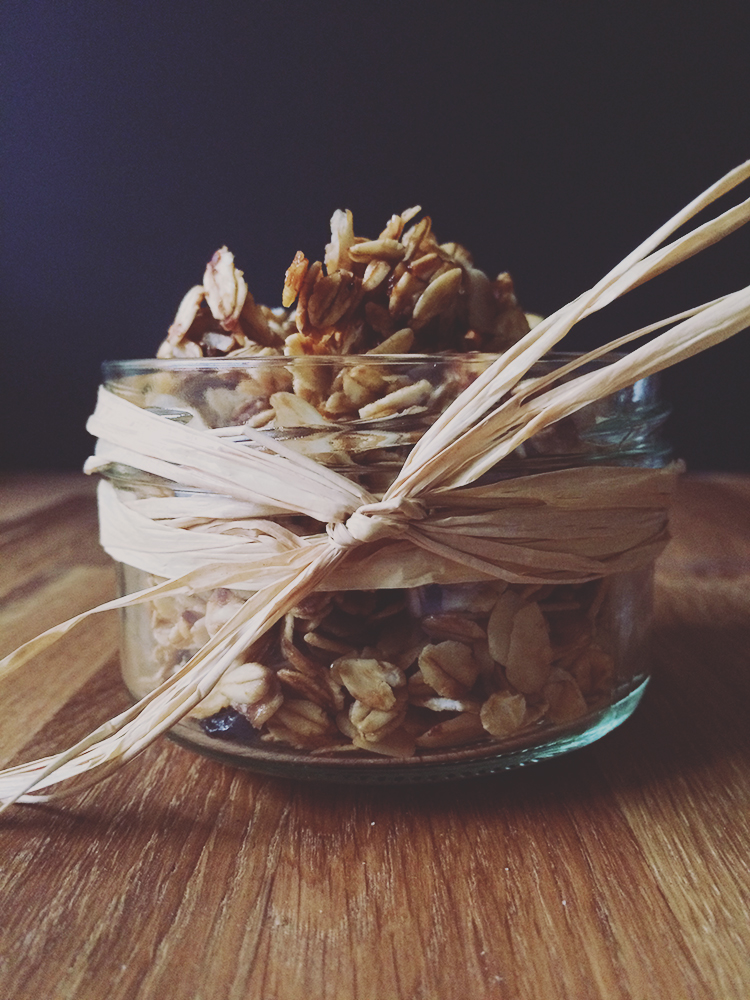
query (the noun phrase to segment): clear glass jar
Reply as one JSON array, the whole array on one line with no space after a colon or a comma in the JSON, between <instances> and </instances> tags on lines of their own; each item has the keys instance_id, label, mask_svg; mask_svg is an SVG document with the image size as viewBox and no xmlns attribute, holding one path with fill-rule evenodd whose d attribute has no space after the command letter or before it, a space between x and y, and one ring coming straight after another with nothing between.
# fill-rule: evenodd
<instances>
[{"instance_id":1,"label":"clear glass jar","mask_svg":"<svg viewBox=\"0 0 750 1000\"><path fill-rule=\"evenodd\" d=\"M647 683L652 570L651 566L580 584L509 584L484 577L385 589L317 590L271 629L224 677L212 694L170 732L174 739L194 750L262 772L345 782L400 782L434 780L505 769L554 756L591 742L623 722L634 711ZM427 427L493 359L487 355L282 358L113 362L104 366L104 383L113 393L177 421L208 429L251 425L381 495ZM666 415L653 377L586 407L536 436L496 466L483 482L589 465L660 467L671 458L659 432ZM123 611L122 670L129 691L139 699L186 662L251 594L217 587L183 597L164 597ZM123 498L180 497L202 517L224 498L113 463L101 470ZM120 563L120 590L125 595L161 582L149 569ZM271 519L299 535L320 532L325 526L307 516L283 515ZM529 375L545 375L573 357L560 354L538 363Z\"/></svg>"}]
</instances>

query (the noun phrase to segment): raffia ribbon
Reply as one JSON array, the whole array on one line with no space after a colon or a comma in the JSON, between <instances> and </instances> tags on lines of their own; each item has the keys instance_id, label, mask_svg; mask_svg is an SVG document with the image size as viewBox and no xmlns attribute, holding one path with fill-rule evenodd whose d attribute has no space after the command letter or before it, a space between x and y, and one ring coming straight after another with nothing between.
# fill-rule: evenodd
<instances>
[{"instance_id":1,"label":"raffia ribbon","mask_svg":"<svg viewBox=\"0 0 750 1000\"><path fill-rule=\"evenodd\" d=\"M100 493L104 546L117 558L138 566L159 538L163 584L106 604L44 633L0 662L0 676L11 672L92 613L145 601L160 595L221 586L255 590L237 614L184 666L141 701L63 753L0 772L0 796L5 802L45 800L89 786L135 756L204 699L240 654L302 598L315 589L370 585L374 581L457 574L457 580L497 576L513 582L592 579L651 561L666 541L666 509L676 470L593 468L551 473L479 488L470 485L538 431L588 404L724 340L750 325L750 286L637 331L573 361L552 376L525 380L527 371L565 336L578 320L728 234L750 219L750 198L660 249L661 243L699 211L750 176L750 160L722 178L670 220L592 288L539 324L468 387L416 444L386 495L379 500L349 481L255 432L247 432L255 447L245 447L143 411L103 389L88 428L103 442L87 471L117 462L231 498L221 503L246 505L264 517L219 516L195 519L195 510L172 504L166 517L154 516L155 504L123 506L106 483ZM327 525L325 532L299 540L267 518L289 512L307 512ZM672 327L620 359L560 384L559 379L590 361L662 327ZM46 795L28 793L78 776L73 789L63 788ZM222 530L221 520L241 530L239 536Z\"/></svg>"},{"instance_id":2,"label":"raffia ribbon","mask_svg":"<svg viewBox=\"0 0 750 1000\"><path fill-rule=\"evenodd\" d=\"M193 444L207 433L167 421L103 389L89 426L105 443L87 469L104 468L134 437L142 442L140 455L128 451L128 461L144 471L158 468L180 486L201 481L202 486L226 492L236 506L219 517L196 516L194 498L148 498L141 501L103 481L99 490L102 547L116 560L170 580L190 574L194 590L215 586L216 572L225 572L221 585L256 591L276 582L288 571L290 561L311 559L321 542L329 542L337 561L320 587L331 590L393 588L498 578L514 583L579 583L651 562L665 542L667 510L676 470L600 467L560 470L473 488L427 491L419 499L404 496L378 501L357 485L280 445L267 439L266 447L277 452L233 446L207 462ZM301 537L266 518L244 517L243 501L248 509L272 509L277 497L285 497L286 513L309 514L312 505L331 516L324 533ZM253 483L252 494L243 483Z\"/></svg>"}]
</instances>

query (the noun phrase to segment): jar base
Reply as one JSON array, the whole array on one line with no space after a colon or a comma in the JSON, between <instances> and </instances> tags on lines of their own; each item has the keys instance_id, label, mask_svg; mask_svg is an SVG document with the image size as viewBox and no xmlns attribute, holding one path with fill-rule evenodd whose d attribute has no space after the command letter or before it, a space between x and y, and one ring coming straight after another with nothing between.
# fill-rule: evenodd
<instances>
[{"instance_id":1,"label":"jar base","mask_svg":"<svg viewBox=\"0 0 750 1000\"><path fill-rule=\"evenodd\" d=\"M225 741L226 750L216 738L207 736L193 719L179 724L167 734L175 742L185 748L229 765L273 776L329 783L395 785L460 779L514 769L556 757L592 743L616 728L632 715L640 701L648 683L647 677L634 689L610 705L578 720L576 724L546 728L544 741L539 742L537 734L526 734L514 743L476 745L421 757L402 759L378 756L352 758L343 755L335 759L280 748L250 747L234 741Z\"/></svg>"}]
</instances>

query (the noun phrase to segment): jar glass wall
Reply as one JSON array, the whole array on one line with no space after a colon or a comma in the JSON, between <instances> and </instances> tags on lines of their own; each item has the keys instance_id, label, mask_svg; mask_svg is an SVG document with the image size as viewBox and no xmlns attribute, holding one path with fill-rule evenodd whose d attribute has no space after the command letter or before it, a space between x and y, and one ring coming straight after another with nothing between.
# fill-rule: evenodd
<instances>
[{"instance_id":1,"label":"jar glass wall","mask_svg":"<svg viewBox=\"0 0 750 1000\"><path fill-rule=\"evenodd\" d=\"M427 780L497 770L549 757L592 741L622 722L634 709L647 682L652 568L647 567L581 583L508 583L477 574L412 586L354 589L322 585L281 620L233 665L210 695L171 732L174 738L194 749L255 770L329 780L388 782ZM212 433L234 427L233 440L258 448L258 435L243 440L241 427L249 427L348 477L378 497L389 486L415 442L466 386L495 359L484 355L466 355L119 362L105 366L106 388L141 406ZM483 483L590 465L660 467L671 457L659 434L665 415L653 377L584 408L533 437L483 477ZM122 665L126 685L137 699L155 688L193 656L253 592L225 586L163 598L123 611ZM224 499L113 462L102 470L124 501L172 496L194 505L197 518ZM144 567L120 564L119 575L123 595L154 585L161 579ZM298 536L320 532L326 526L308 516L293 514L269 518ZM530 376L548 373L571 358L563 354L536 365Z\"/></svg>"}]
</instances>

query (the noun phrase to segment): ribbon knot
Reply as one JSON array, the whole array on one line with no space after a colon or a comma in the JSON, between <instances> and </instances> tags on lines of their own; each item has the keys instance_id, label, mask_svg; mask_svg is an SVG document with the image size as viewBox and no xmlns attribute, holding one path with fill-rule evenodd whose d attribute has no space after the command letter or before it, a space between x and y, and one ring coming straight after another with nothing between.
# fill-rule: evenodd
<instances>
[{"instance_id":1,"label":"ribbon knot","mask_svg":"<svg viewBox=\"0 0 750 1000\"><path fill-rule=\"evenodd\" d=\"M403 534L412 522L424 519L427 515L427 510L423 503L416 499L400 498L361 506L343 523L331 523L327 525L327 532L332 541L340 548L347 548L385 538L394 538Z\"/></svg>"}]
</instances>

